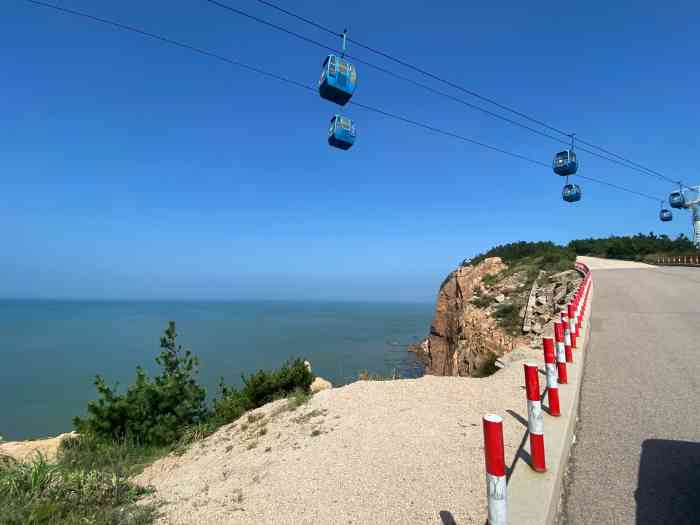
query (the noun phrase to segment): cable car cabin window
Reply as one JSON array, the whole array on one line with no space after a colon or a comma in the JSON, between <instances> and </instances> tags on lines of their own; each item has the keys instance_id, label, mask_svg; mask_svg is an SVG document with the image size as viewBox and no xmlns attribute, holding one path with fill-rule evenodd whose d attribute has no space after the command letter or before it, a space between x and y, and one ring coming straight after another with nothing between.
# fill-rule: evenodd
<instances>
[{"instance_id":1,"label":"cable car cabin window","mask_svg":"<svg viewBox=\"0 0 700 525\"><path fill-rule=\"evenodd\" d=\"M669 198L669 202L672 208L683 208L685 204L685 196L681 192L675 191L670 194Z\"/></svg>"},{"instance_id":2,"label":"cable car cabin window","mask_svg":"<svg viewBox=\"0 0 700 525\"><path fill-rule=\"evenodd\" d=\"M555 163L560 164L567 162L569 159L569 155L568 151L563 151L556 154Z\"/></svg>"},{"instance_id":3,"label":"cable car cabin window","mask_svg":"<svg viewBox=\"0 0 700 525\"><path fill-rule=\"evenodd\" d=\"M564 186L562 192L562 196L565 201L570 202L578 202L581 198L581 190L579 186L574 184L568 184Z\"/></svg>"},{"instance_id":4,"label":"cable car cabin window","mask_svg":"<svg viewBox=\"0 0 700 525\"><path fill-rule=\"evenodd\" d=\"M336 75L336 61L335 56L331 55L330 59L329 68L329 75L334 76Z\"/></svg>"},{"instance_id":5,"label":"cable car cabin window","mask_svg":"<svg viewBox=\"0 0 700 525\"><path fill-rule=\"evenodd\" d=\"M343 118L342 117L339 121L340 127L345 130L348 131L350 131L351 126L349 121L347 119Z\"/></svg>"},{"instance_id":6,"label":"cable car cabin window","mask_svg":"<svg viewBox=\"0 0 700 525\"><path fill-rule=\"evenodd\" d=\"M569 154L569 160L572 162L576 162L576 153L572 151L570 151Z\"/></svg>"}]
</instances>

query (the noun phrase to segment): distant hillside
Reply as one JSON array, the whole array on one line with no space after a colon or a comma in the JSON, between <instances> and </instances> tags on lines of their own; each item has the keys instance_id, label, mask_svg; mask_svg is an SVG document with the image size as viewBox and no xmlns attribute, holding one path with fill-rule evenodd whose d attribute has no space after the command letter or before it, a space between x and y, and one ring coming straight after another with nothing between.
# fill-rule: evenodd
<instances>
[{"instance_id":1,"label":"distant hillside","mask_svg":"<svg viewBox=\"0 0 700 525\"><path fill-rule=\"evenodd\" d=\"M463 265L478 263L488 257L500 257L506 263L522 262L526 258L538 263L541 269L550 270L562 269L573 264L576 255L586 255L606 258L653 262L657 255L685 255L696 254L697 250L689 238L682 234L674 240L663 234L658 236L652 232L648 234L639 234L632 236L613 236L605 238L573 240L563 247L550 242L518 242L497 246L482 254L477 255L473 259L464 261Z\"/></svg>"},{"instance_id":2,"label":"distant hillside","mask_svg":"<svg viewBox=\"0 0 700 525\"><path fill-rule=\"evenodd\" d=\"M665 234L657 236L652 232L647 235L640 233L634 236L626 236L620 237L612 236L608 238L575 240L569 243L568 247L578 255L586 255L617 259L654 262L656 255L687 255L696 254L697 250L690 239L681 233L674 241Z\"/></svg>"}]
</instances>

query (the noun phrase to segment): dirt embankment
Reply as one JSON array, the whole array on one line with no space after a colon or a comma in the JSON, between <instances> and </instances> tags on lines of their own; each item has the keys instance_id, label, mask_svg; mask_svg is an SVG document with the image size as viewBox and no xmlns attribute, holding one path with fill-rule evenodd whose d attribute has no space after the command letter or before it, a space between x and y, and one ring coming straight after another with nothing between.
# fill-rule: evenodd
<instances>
[{"instance_id":1,"label":"dirt embankment","mask_svg":"<svg viewBox=\"0 0 700 525\"><path fill-rule=\"evenodd\" d=\"M170 455L147 468L135 481L156 488L152 498L163 503L158 523L171 525L276 523L280 525L323 524L433 524L438 523L483 524L485 504L482 415L489 412L504 413L508 410L527 418L522 392L522 366L515 364L484 379L426 376L419 379L356 382L349 385L319 392L306 404L292 411L284 400L263 406L191 447L183 456ZM503 424L507 464L511 463L525 431L517 418L510 418ZM533 358L535 351L529 353L513 352L507 358Z\"/></svg>"}]
</instances>

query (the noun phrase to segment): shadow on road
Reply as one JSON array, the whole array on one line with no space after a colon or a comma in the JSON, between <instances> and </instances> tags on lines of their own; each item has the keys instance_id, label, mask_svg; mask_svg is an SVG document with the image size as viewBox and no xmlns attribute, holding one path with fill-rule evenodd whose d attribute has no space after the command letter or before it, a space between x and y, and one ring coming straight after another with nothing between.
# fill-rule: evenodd
<instances>
[{"instance_id":1,"label":"shadow on road","mask_svg":"<svg viewBox=\"0 0 700 525\"><path fill-rule=\"evenodd\" d=\"M700 516L700 496L697 491L700 486L700 443L668 440L651 439L643 441L637 489L635 493L636 507L636 525L646 525L666 523L672 523L676 525L697 523Z\"/></svg>"},{"instance_id":2,"label":"shadow on road","mask_svg":"<svg viewBox=\"0 0 700 525\"><path fill-rule=\"evenodd\" d=\"M507 412L516 420L525 427L525 432L519 445L511 465L506 467L506 479L508 483L515 469L519 459L524 461L526 464L530 464L531 460L530 454L525 449L526 442L529 435L528 428L528 420L513 410L507 409Z\"/></svg>"}]
</instances>

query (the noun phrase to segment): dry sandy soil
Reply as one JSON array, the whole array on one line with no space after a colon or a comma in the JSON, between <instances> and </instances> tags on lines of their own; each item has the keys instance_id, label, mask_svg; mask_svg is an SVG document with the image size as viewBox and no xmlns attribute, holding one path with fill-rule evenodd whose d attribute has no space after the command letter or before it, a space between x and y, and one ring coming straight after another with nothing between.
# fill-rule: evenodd
<instances>
[{"instance_id":1,"label":"dry sandy soil","mask_svg":"<svg viewBox=\"0 0 700 525\"><path fill-rule=\"evenodd\" d=\"M57 451L61 441L67 437L78 435L73 432L69 433L65 433L55 437L26 441L8 442L0 444L0 455L6 455L21 461L32 461L38 454L42 454L47 460L53 460L56 456Z\"/></svg>"},{"instance_id":2,"label":"dry sandy soil","mask_svg":"<svg viewBox=\"0 0 700 525\"><path fill-rule=\"evenodd\" d=\"M509 355L507 368L485 379L428 376L415 380L359 381L348 386L319 392L306 404L292 411L284 399L261 408L194 445L182 456L171 455L151 465L136 480L157 490L153 498L162 502L160 523L167 524L421 524L483 524L485 519L485 493L483 443L481 416L491 411L503 416L507 465L511 464L526 430L514 414L527 418L521 360L539 357L541 351L519 350Z\"/></svg>"}]
</instances>

